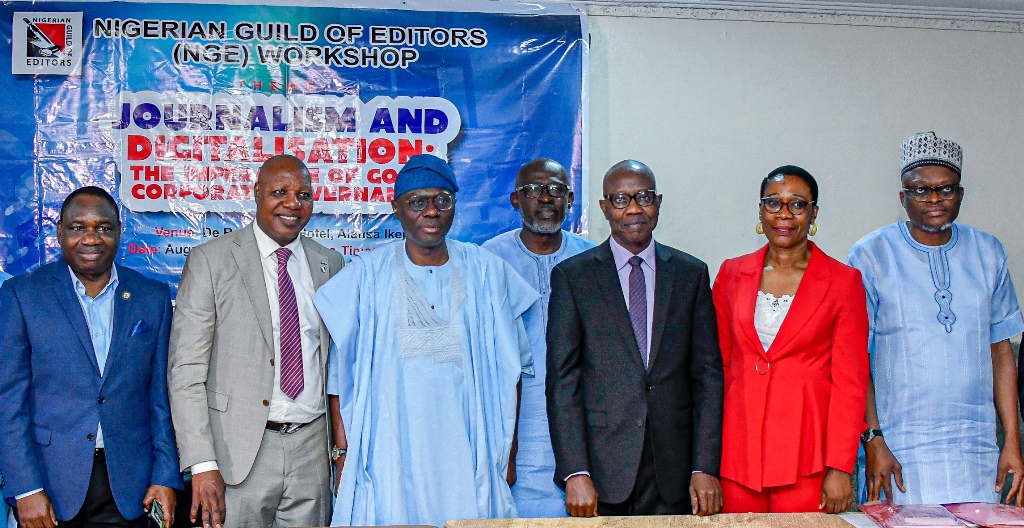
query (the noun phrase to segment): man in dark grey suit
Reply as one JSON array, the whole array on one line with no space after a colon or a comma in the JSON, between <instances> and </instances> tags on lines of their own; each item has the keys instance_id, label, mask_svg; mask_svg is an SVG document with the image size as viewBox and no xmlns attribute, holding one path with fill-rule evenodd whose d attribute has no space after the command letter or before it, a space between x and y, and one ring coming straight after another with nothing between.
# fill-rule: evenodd
<instances>
[{"instance_id":1,"label":"man in dark grey suit","mask_svg":"<svg viewBox=\"0 0 1024 528\"><path fill-rule=\"evenodd\" d=\"M615 165L604 175L602 209L611 229L611 239L556 266L552 272L547 343L547 402L552 442L556 459L555 482L566 487L566 509L571 516L619 515L714 514L721 508L721 490L717 477L720 463L723 390L723 372L707 266L697 258L653 241L662 196L657 194L654 173L641 162L626 160Z\"/></svg>"}]
</instances>

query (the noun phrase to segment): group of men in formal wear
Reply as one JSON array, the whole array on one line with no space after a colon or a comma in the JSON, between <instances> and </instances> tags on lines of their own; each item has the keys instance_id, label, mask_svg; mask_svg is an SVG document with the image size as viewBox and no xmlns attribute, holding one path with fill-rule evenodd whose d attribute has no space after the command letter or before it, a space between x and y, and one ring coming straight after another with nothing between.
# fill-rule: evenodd
<instances>
[{"instance_id":1,"label":"group of men in formal wear","mask_svg":"<svg viewBox=\"0 0 1024 528\"><path fill-rule=\"evenodd\" d=\"M121 227L116 201L102 189L84 186L66 197L56 229L62 258L0 286L0 468L3 494L23 526L142 526L158 504L169 527L184 472L191 473L191 520L207 526L440 525L457 518L688 514L709 515L721 509L720 462L724 376L708 267L699 259L653 240L662 198L652 169L635 160L622 161L606 171L600 205L612 235L600 246L562 228L574 196L566 170L554 160L536 159L519 170L510 199L523 224L478 246L448 238L457 207L458 179L449 163L430 155L413 156L398 174L392 207L406 237L344 261L340 254L300 235L314 208L310 174L301 160L284 154L262 165L255 188L256 219L244 228L195 247L188 255L172 313L169 287L115 263ZM870 492L906 501L991 500L997 472L1024 475L1015 426L1007 429L1007 449L996 453L994 418L1015 420L1016 378L1008 338L1024 330L1002 247L992 236L954 222L962 199L959 146L931 135L917 135L904 154L902 201L910 219L869 234L851 250L850 263L862 271L868 294L874 379L864 434ZM964 481L987 485L988 495L961 487ZM889 475L906 495L893 494Z\"/></svg>"}]
</instances>

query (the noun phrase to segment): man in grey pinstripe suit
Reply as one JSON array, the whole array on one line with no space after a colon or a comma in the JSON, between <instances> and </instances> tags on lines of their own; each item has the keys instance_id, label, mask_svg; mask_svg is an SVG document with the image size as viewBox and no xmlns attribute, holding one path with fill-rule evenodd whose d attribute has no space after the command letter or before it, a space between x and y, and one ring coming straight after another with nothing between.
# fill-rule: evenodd
<instances>
[{"instance_id":1,"label":"man in grey pinstripe suit","mask_svg":"<svg viewBox=\"0 0 1024 528\"><path fill-rule=\"evenodd\" d=\"M172 327L168 375L172 414L178 438L182 470L192 470L193 520L201 507L203 526L306 526L327 524L330 511L330 471L324 383L329 336L312 303L313 293L344 265L341 255L299 235L312 214L312 191L309 172L301 161L291 156L275 156L262 165L255 188L256 222L191 250L182 275Z\"/></svg>"}]
</instances>

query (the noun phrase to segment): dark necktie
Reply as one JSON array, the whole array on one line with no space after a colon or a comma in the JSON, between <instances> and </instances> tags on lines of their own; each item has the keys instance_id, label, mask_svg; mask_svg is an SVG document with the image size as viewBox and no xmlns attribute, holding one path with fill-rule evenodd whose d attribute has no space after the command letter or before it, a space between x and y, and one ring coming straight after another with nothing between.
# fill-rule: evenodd
<instances>
[{"instance_id":1,"label":"dark necktie","mask_svg":"<svg viewBox=\"0 0 1024 528\"><path fill-rule=\"evenodd\" d=\"M304 381L299 316L293 283L287 269L288 260L292 254L291 250L283 247L276 250L278 261L278 285L280 316L280 351L281 355L280 378L280 386L283 393L293 400L301 393L304 387Z\"/></svg>"},{"instance_id":2,"label":"dark necktie","mask_svg":"<svg viewBox=\"0 0 1024 528\"><path fill-rule=\"evenodd\" d=\"M632 267L629 277L629 314L639 350L645 367L648 361L647 340L647 299L645 277L641 266L643 259L638 256L634 256L629 259L629 263Z\"/></svg>"}]
</instances>

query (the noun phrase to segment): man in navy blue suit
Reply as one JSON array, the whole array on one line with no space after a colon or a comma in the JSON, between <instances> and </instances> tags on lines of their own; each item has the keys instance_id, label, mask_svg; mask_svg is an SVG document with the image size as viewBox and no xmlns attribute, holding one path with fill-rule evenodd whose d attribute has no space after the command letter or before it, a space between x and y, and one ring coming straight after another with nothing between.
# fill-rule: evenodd
<instances>
[{"instance_id":1,"label":"man in navy blue suit","mask_svg":"<svg viewBox=\"0 0 1024 528\"><path fill-rule=\"evenodd\" d=\"M71 193L63 203L56 231L63 257L30 273L7 280L0 289L0 416L0 473L4 475L3 496L16 499L19 523L26 528L76 527L97 525L146 527L145 509L158 500L170 525L175 505L174 489L182 486L169 408L166 380L167 348L172 311L168 287L125 267L112 265L118 250L121 226L115 201L104 189L86 186Z\"/></svg>"},{"instance_id":2,"label":"man in navy blue suit","mask_svg":"<svg viewBox=\"0 0 1024 528\"><path fill-rule=\"evenodd\" d=\"M12 526L16 526L12 516L10 514L10 507L4 502L0 501L3 504L0 504L0 527L11 525ZM10 274L0 271L0 286L7 279L11 277ZM3 479L0 473L0 486L2 486Z\"/></svg>"}]
</instances>

